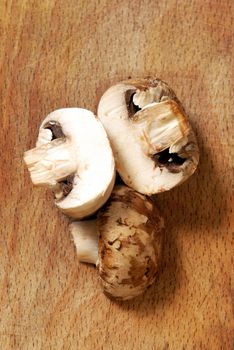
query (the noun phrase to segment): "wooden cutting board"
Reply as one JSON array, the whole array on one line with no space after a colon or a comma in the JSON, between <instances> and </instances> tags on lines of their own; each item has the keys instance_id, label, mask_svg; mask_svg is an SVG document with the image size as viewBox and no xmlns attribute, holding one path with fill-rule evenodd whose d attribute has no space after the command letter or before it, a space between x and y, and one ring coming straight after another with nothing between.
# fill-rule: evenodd
<instances>
[{"instance_id":1,"label":"wooden cutting board","mask_svg":"<svg viewBox=\"0 0 234 350\"><path fill-rule=\"evenodd\" d=\"M233 292L234 288L233 255L234 248L232 198L231 185L233 185L233 93L234 87L233 42L234 1L209 0L129 1L101 0L97 1L27 0L2 0L0 4L1 30L0 50L1 78L0 98L1 102L1 178L0 291L0 350L29 350L33 349L54 350L65 349L94 350L128 350L202 349L207 350L234 349ZM68 231L68 220L54 207L52 194L44 189L33 187L22 160L23 151L34 147L40 122L51 111L60 107L79 106L96 111L98 101L104 91L113 83L125 78L148 75L159 77L173 87L189 115L197 135L201 154L200 165L195 175L185 183L172 191L156 196L155 201L164 216L167 228L163 262L157 281L143 296L133 301L118 303L110 301L102 294L95 268L78 263L74 246Z\"/></svg>"}]
</instances>

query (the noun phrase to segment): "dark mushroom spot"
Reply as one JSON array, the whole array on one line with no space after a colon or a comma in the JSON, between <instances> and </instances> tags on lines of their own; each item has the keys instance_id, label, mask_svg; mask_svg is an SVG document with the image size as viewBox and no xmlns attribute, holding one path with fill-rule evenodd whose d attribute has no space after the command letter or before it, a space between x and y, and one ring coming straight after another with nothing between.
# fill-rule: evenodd
<instances>
[{"instance_id":1,"label":"dark mushroom spot","mask_svg":"<svg viewBox=\"0 0 234 350\"><path fill-rule=\"evenodd\" d=\"M49 121L51 122L46 123L44 127L44 129L48 129L51 130L52 134L52 138L51 141L52 141L59 138L65 138L65 136L62 130L62 128L60 124L58 122L54 121Z\"/></svg>"},{"instance_id":2,"label":"dark mushroom spot","mask_svg":"<svg viewBox=\"0 0 234 350\"><path fill-rule=\"evenodd\" d=\"M152 158L160 168L165 167L171 172L174 173L180 172L180 166L184 164L184 162L188 159L180 157L177 153L171 153L169 152L169 148L166 149L153 155Z\"/></svg>"},{"instance_id":3,"label":"dark mushroom spot","mask_svg":"<svg viewBox=\"0 0 234 350\"><path fill-rule=\"evenodd\" d=\"M133 100L134 94L137 92L134 90L127 90L125 95L125 99L129 115L130 118L136 113L142 109L140 108L138 108L140 107L134 104Z\"/></svg>"},{"instance_id":4,"label":"dark mushroom spot","mask_svg":"<svg viewBox=\"0 0 234 350\"><path fill-rule=\"evenodd\" d=\"M119 239L117 238L112 241L109 240L107 243L111 246Z\"/></svg>"},{"instance_id":5,"label":"dark mushroom spot","mask_svg":"<svg viewBox=\"0 0 234 350\"><path fill-rule=\"evenodd\" d=\"M115 185L123 185L124 183L120 176L118 172L116 174Z\"/></svg>"},{"instance_id":6,"label":"dark mushroom spot","mask_svg":"<svg viewBox=\"0 0 234 350\"><path fill-rule=\"evenodd\" d=\"M63 196L66 197L71 191L73 187L74 175L74 174L67 176L66 179L63 180L59 182L60 187L63 193Z\"/></svg>"}]
</instances>

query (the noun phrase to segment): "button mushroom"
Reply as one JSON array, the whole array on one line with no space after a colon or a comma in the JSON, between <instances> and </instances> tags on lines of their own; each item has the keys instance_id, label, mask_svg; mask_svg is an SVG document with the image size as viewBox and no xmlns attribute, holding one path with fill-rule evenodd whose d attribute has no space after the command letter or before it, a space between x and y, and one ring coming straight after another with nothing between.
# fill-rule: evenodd
<instances>
[{"instance_id":1,"label":"button mushroom","mask_svg":"<svg viewBox=\"0 0 234 350\"><path fill-rule=\"evenodd\" d=\"M24 156L24 160L29 170L33 184L50 187L54 192L56 198L55 202L58 208L67 215L74 218L82 218L92 214L100 208L106 201L110 195L114 185L115 177L115 168L113 154L104 128L91 111L79 108L65 108L54 111L45 118L40 127L38 139L35 148L25 152Z\"/></svg>"},{"instance_id":2,"label":"button mushroom","mask_svg":"<svg viewBox=\"0 0 234 350\"><path fill-rule=\"evenodd\" d=\"M120 300L125 300L133 298L143 293L155 280L160 261L164 228L163 220L150 198L138 193L131 189L125 186L116 186L111 196L105 205L98 213L97 221L75 222L71 223L71 231L77 250L78 257L80 261L96 264L105 294L110 297Z\"/></svg>"},{"instance_id":3,"label":"button mushroom","mask_svg":"<svg viewBox=\"0 0 234 350\"><path fill-rule=\"evenodd\" d=\"M124 182L135 190L145 194L151 195L160 192L166 191L180 184L193 174L196 169L199 158L199 152L195 136L188 119L182 106L172 89L164 82L158 79L141 79L131 80L131 79L116 84L108 89L101 98L98 108L98 116L105 128L113 150L116 162L116 168Z\"/></svg>"}]
</instances>

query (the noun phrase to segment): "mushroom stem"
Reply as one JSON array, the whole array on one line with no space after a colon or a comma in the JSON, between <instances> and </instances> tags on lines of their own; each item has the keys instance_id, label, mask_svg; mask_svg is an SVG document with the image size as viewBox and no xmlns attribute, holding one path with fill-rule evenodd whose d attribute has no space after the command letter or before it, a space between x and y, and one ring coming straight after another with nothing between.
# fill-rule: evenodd
<instances>
[{"instance_id":1,"label":"mushroom stem","mask_svg":"<svg viewBox=\"0 0 234 350\"><path fill-rule=\"evenodd\" d=\"M96 265L98 260L98 234L97 229L96 220L90 220L86 221L80 221L74 222L70 224L70 231L73 237L74 243L76 247L77 253L78 258L80 262L84 262L89 263Z\"/></svg>"},{"instance_id":2,"label":"mushroom stem","mask_svg":"<svg viewBox=\"0 0 234 350\"><path fill-rule=\"evenodd\" d=\"M142 138L145 142L146 153L154 154L156 152L160 152L168 148L173 144L187 137L189 130L189 125L186 117L176 102L172 100L168 100L163 102L157 103L153 103L144 107L144 108L135 114L133 118L133 122L135 126L139 131L142 135Z\"/></svg>"},{"instance_id":3,"label":"mushroom stem","mask_svg":"<svg viewBox=\"0 0 234 350\"><path fill-rule=\"evenodd\" d=\"M30 172L31 180L35 185L54 186L56 185L57 181L60 181L64 179L69 175L73 174L77 169L77 162L72 148L68 142L64 141L64 139L56 139L43 145L32 149L24 153L24 160Z\"/></svg>"}]
</instances>

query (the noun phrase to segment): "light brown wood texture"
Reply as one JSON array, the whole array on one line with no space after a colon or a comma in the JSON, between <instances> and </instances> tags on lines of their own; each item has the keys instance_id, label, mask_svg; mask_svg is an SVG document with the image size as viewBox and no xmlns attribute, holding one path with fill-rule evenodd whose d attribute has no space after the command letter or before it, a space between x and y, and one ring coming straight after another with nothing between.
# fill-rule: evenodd
<instances>
[{"instance_id":1,"label":"light brown wood texture","mask_svg":"<svg viewBox=\"0 0 234 350\"><path fill-rule=\"evenodd\" d=\"M233 292L234 288L233 257L234 244L233 233L232 191L233 179L233 94L234 88L233 45L234 2L230 1L207 0L131 1L122 0L76 1L49 0L35 1L2 0L0 4L1 31L0 49L1 79L0 95L1 187L0 284L0 350L29 350L33 349L128 350L202 349L207 350L234 349ZM195 175L182 185L172 191L155 196L155 201L165 217L167 229L162 266L155 284L141 297L132 301L119 303L111 301L102 294L95 268L78 263L74 246L68 231L68 220L54 207L52 194L42 188L34 188L22 160L23 151L34 147L40 123L49 112L60 107L79 106L96 111L99 98L111 84L127 77L141 77L149 75L162 78L176 91L190 117L198 138L201 155L200 165Z\"/></svg>"}]
</instances>

